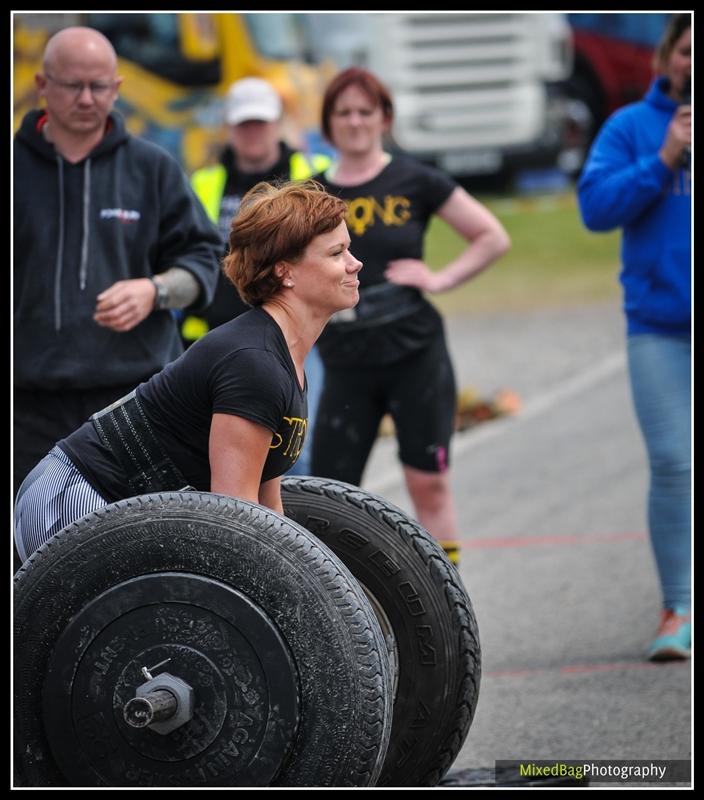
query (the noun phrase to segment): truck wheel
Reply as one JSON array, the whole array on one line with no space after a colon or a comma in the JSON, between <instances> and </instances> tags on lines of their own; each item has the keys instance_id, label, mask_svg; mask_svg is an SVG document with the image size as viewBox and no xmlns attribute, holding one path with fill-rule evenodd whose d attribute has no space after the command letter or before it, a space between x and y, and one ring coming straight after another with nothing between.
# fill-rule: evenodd
<instances>
[{"instance_id":1,"label":"truck wheel","mask_svg":"<svg viewBox=\"0 0 704 800\"><path fill-rule=\"evenodd\" d=\"M210 493L187 492L143 496L121 501L87 516L58 533L24 564L15 578L15 636L14 647L16 783L25 786L373 786L382 766L390 730L391 692L386 647L375 616L363 592L344 565L308 531L261 506Z\"/></svg>"},{"instance_id":2,"label":"truck wheel","mask_svg":"<svg viewBox=\"0 0 704 800\"><path fill-rule=\"evenodd\" d=\"M468 733L477 701L480 679L480 650L477 627L471 603L457 572L433 538L424 529L397 508L381 498L350 485L328 479L307 478L286 478L282 483L282 497L286 514L314 533L345 563L370 597L386 637L391 659L394 688L394 706L391 739L378 786L436 786L456 757Z\"/></svg>"},{"instance_id":3,"label":"truck wheel","mask_svg":"<svg viewBox=\"0 0 704 800\"><path fill-rule=\"evenodd\" d=\"M584 72L575 70L573 74L565 83L564 91L566 98L566 117L564 137L564 148L560 157L564 171L575 180L579 177L596 134L603 121L603 100L593 80Z\"/></svg>"}]
</instances>

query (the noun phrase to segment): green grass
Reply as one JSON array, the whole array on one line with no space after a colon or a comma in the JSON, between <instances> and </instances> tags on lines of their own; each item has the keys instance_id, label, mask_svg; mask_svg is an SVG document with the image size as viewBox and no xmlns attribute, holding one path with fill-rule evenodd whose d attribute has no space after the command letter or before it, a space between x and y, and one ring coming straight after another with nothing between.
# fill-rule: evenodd
<instances>
[{"instance_id":1,"label":"green grass","mask_svg":"<svg viewBox=\"0 0 704 800\"><path fill-rule=\"evenodd\" d=\"M507 309L529 309L544 306L564 306L615 299L621 294L618 281L620 233L594 234L585 229L580 219L574 194L570 192L562 194L536 197L504 198L478 198L501 220L512 240L511 250L475 279L448 293L433 296L433 302L446 314ZM426 261L433 268L442 267L457 256L466 245L465 241L440 219L435 217L426 237Z\"/></svg>"}]
</instances>

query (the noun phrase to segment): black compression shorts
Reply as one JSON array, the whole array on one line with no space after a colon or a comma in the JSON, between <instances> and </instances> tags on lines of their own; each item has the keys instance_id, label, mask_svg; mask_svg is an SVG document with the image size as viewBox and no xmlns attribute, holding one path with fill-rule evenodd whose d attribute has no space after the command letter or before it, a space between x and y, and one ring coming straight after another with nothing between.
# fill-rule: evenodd
<instances>
[{"instance_id":1,"label":"black compression shorts","mask_svg":"<svg viewBox=\"0 0 704 800\"><path fill-rule=\"evenodd\" d=\"M315 424L312 454L312 473L317 476L328 477L359 485L383 415L388 412L394 420L399 448L399 458L403 464L427 472L445 472L449 463L449 445L454 426L456 395L455 377L442 330L426 348L394 364L367 368L325 368L325 382Z\"/></svg>"}]
</instances>

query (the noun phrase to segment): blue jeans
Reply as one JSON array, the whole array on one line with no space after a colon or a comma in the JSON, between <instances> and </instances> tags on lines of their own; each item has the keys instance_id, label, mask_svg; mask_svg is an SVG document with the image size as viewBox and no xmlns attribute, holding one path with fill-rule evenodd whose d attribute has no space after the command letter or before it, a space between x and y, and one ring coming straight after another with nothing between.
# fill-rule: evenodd
<instances>
[{"instance_id":1,"label":"blue jeans","mask_svg":"<svg viewBox=\"0 0 704 800\"><path fill-rule=\"evenodd\" d=\"M660 580L665 608L689 608L691 596L691 339L649 334L637 334L628 337L628 360L634 405L647 450L650 470L650 485L648 499L648 518L651 542Z\"/></svg>"},{"instance_id":2,"label":"blue jeans","mask_svg":"<svg viewBox=\"0 0 704 800\"><path fill-rule=\"evenodd\" d=\"M316 345L314 346L306 358L304 366L308 384L308 393L307 397L308 407L308 419L306 437L302 451L294 466L286 473L290 475L311 475L311 451L314 425L324 381L324 367Z\"/></svg>"}]
</instances>

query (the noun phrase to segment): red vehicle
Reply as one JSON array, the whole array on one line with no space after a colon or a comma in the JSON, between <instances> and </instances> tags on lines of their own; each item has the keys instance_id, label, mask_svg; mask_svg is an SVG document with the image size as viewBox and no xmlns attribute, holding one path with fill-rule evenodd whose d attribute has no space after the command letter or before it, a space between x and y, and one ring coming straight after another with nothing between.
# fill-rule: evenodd
<instances>
[{"instance_id":1,"label":"red vehicle","mask_svg":"<svg viewBox=\"0 0 704 800\"><path fill-rule=\"evenodd\" d=\"M666 13L569 13L568 20L572 29L574 48L574 67L566 86L568 101L568 124L566 134L566 148L561 157L563 169L570 173L578 172L594 137L605 119L620 106L641 99L653 78L653 54L671 15Z\"/></svg>"}]
</instances>

